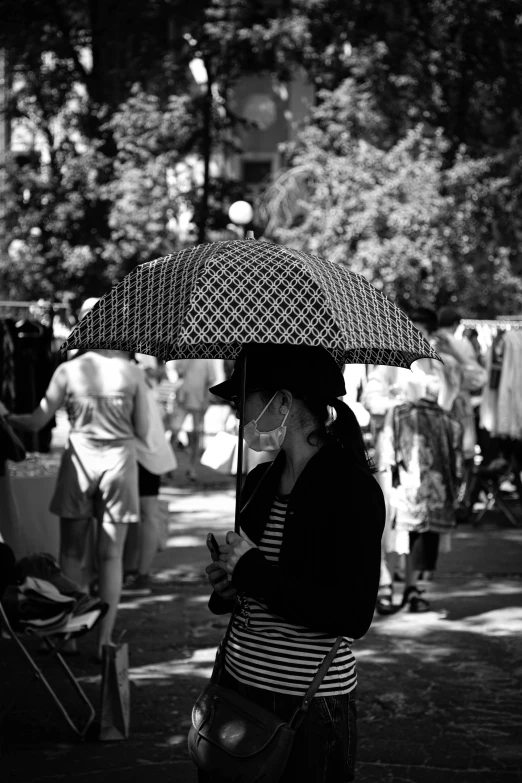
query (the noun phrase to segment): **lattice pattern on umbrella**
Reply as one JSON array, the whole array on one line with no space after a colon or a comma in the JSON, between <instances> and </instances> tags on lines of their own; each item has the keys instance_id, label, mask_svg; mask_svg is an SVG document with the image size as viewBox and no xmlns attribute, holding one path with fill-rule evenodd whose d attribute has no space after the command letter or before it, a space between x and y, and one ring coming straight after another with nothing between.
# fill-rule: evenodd
<instances>
[{"instance_id":1,"label":"lattice pattern on umbrella","mask_svg":"<svg viewBox=\"0 0 522 783\"><path fill-rule=\"evenodd\" d=\"M138 267L113 288L76 327L64 348L102 348L147 353L166 360L176 358L235 358L243 345L249 342L324 346L339 363L383 364L409 367L416 359L427 356L438 358L404 313L372 286L363 276L352 273L346 268L287 247L253 240L237 240L196 246Z\"/></svg>"}]
</instances>

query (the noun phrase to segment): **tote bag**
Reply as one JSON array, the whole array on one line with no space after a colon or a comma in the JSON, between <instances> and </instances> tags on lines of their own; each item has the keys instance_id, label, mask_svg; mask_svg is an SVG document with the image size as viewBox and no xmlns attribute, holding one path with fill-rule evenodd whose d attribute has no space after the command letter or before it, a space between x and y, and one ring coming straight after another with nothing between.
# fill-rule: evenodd
<instances>
[{"instance_id":1,"label":"tote bag","mask_svg":"<svg viewBox=\"0 0 522 783\"><path fill-rule=\"evenodd\" d=\"M128 653L128 647L127 642L113 646L104 644L102 655L102 679L100 717L100 728L99 739L108 741L115 740L123 740L129 738L130 722L130 699Z\"/></svg>"}]
</instances>

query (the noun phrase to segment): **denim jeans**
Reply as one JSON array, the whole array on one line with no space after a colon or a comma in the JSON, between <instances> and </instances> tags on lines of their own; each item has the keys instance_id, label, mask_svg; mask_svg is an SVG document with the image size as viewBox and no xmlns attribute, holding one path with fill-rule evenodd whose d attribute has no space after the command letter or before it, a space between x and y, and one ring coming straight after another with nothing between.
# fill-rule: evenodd
<instances>
[{"instance_id":1,"label":"denim jeans","mask_svg":"<svg viewBox=\"0 0 522 783\"><path fill-rule=\"evenodd\" d=\"M324 697L320 696L314 697L305 717L297 731L288 763L279 783L347 783L353 780L356 755L357 737L355 691L345 695ZM224 670L219 684L234 690L243 696L252 700L274 713L284 720L289 720L298 706L302 703L303 697L283 694L257 688L241 683ZM198 783L220 783L219 778L198 771Z\"/></svg>"}]
</instances>

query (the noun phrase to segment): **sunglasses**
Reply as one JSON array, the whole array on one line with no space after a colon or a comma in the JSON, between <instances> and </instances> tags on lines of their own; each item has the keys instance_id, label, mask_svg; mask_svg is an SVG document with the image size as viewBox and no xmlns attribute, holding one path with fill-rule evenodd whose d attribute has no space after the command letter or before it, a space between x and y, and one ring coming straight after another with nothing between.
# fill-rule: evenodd
<instances>
[{"instance_id":1,"label":"sunglasses","mask_svg":"<svg viewBox=\"0 0 522 783\"><path fill-rule=\"evenodd\" d=\"M232 395L229 399L229 400L233 406L234 405L237 409L239 407L240 401L240 395L238 394L236 395ZM246 391L245 398L249 396L251 394L261 391L261 389L257 388L253 388L255 389L247 389Z\"/></svg>"}]
</instances>

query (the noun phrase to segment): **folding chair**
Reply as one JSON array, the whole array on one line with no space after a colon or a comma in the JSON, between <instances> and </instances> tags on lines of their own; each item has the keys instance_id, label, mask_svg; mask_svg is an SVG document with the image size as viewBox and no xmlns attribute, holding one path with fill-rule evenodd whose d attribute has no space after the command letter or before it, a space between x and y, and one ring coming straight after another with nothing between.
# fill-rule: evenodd
<instances>
[{"instance_id":1,"label":"folding chair","mask_svg":"<svg viewBox=\"0 0 522 783\"><path fill-rule=\"evenodd\" d=\"M503 499L500 487L503 480L509 476L509 467L508 463L499 461L498 465L493 464L489 465L475 465L473 473L474 483L473 492L478 494L482 490L486 496L486 502L483 509L473 516L472 525L478 525L483 516L489 511L497 508L513 526L519 526L522 522L515 517Z\"/></svg>"},{"instance_id":2,"label":"folding chair","mask_svg":"<svg viewBox=\"0 0 522 783\"><path fill-rule=\"evenodd\" d=\"M84 615L75 616L62 628L58 631L47 631L43 630L31 631L31 634L18 632L12 626L0 600L0 624L5 630L8 636L15 644L20 653L29 665L35 678L39 680L46 689L60 712L72 730L80 739L84 739L95 717L95 709L60 652L69 640L76 639L91 631L98 623L108 609L107 605L103 604ZM79 699L87 710L88 714L83 724L75 722L46 677L43 672L54 659L58 662L62 671L72 686ZM47 648L44 660L43 666L39 666L25 645L24 640L35 637L42 640ZM0 711L0 724L13 709L32 681L28 678L23 688L15 696L11 703Z\"/></svg>"}]
</instances>

